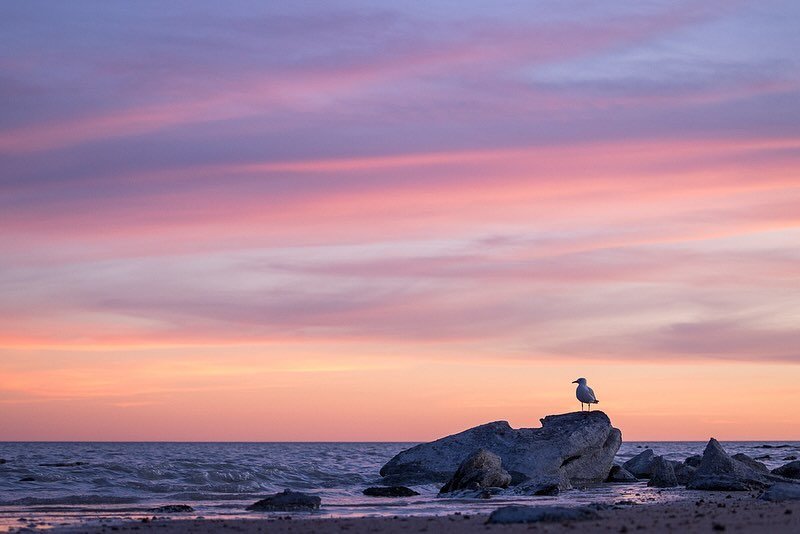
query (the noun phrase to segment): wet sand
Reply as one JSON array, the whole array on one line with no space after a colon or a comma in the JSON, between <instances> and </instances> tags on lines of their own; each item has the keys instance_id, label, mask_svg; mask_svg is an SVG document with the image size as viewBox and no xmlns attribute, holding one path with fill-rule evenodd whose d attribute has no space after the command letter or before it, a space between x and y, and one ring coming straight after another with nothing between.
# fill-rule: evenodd
<instances>
[{"instance_id":1,"label":"wet sand","mask_svg":"<svg viewBox=\"0 0 800 534\"><path fill-rule=\"evenodd\" d=\"M352 534L411 532L448 533L494 532L511 533L536 531L549 533L572 532L591 533L624 532L679 532L683 533L746 532L775 534L800 532L800 501L777 503L762 501L747 495L709 493L698 495L696 499L667 503L639 505L622 505L599 511L600 519L584 521L506 525L486 525L487 515L452 514L447 516L421 517L341 518L336 519L314 518L304 514L296 514L267 518L221 520L215 519L178 519L160 518L120 522L94 523L54 529L54 532L67 533L157 532L162 534L194 532L199 533L224 532L256 533L260 532L281 533L334 533L347 532Z\"/></svg>"}]
</instances>

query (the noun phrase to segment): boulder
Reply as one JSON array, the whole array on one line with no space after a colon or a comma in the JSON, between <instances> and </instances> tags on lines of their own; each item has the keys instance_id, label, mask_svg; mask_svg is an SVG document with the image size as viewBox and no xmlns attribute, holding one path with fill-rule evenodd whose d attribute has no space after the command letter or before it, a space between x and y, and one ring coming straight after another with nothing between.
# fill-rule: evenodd
<instances>
[{"instance_id":1,"label":"boulder","mask_svg":"<svg viewBox=\"0 0 800 534\"><path fill-rule=\"evenodd\" d=\"M296 492L287 489L282 492L258 501L252 505L248 506L246 509L252 511L306 511L319 509L322 500L318 497Z\"/></svg>"},{"instance_id":2,"label":"boulder","mask_svg":"<svg viewBox=\"0 0 800 534\"><path fill-rule=\"evenodd\" d=\"M185 505L166 505L150 509L147 511L154 513L168 514L175 513L183 513L194 512L194 510L191 506Z\"/></svg>"},{"instance_id":3,"label":"boulder","mask_svg":"<svg viewBox=\"0 0 800 534\"><path fill-rule=\"evenodd\" d=\"M696 468L679 461L671 461L672 467L678 483L680 485L686 485L696 470Z\"/></svg>"},{"instance_id":4,"label":"boulder","mask_svg":"<svg viewBox=\"0 0 800 534\"><path fill-rule=\"evenodd\" d=\"M702 460L702 455L694 455L685 459L683 463L688 466L696 468L701 464Z\"/></svg>"},{"instance_id":5,"label":"boulder","mask_svg":"<svg viewBox=\"0 0 800 534\"><path fill-rule=\"evenodd\" d=\"M796 461L793 461L775 469L770 473L783 477L793 479L800 479L800 460Z\"/></svg>"},{"instance_id":6,"label":"boulder","mask_svg":"<svg viewBox=\"0 0 800 534\"><path fill-rule=\"evenodd\" d=\"M408 497L420 495L419 493L405 486L383 486L379 487L370 487L363 490L363 494L366 496L377 497Z\"/></svg>"},{"instance_id":7,"label":"boulder","mask_svg":"<svg viewBox=\"0 0 800 534\"><path fill-rule=\"evenodd\" d=\"M594 510L588 507L572 507L546 506L505 506L494 511L490 515L487 521L488 524L504 524L548 522L575 521L599 519L599 514Z\"/></svg>"},{"instance_id":8,"label":"boulder","mask_svg":"<svg viewBox=\"0 0 800 534\"><path fill-rule=\"evenodd\" d=\"M624 468L618 465L614 465L611 469L607 478L606 477L606 482L613 483L633 483L638 482L638 478Z\"/></svg>"},{"instance_id":9,"label":"boulder","mask_svg":"<svg viewBox=\"0 0 800 534\"><path fill-rule=\"evenodd\" d=\"M759 471L742 462L736 460L727 454L716 439L711 438L705 449L701 463L687 484L687 489L727 491L746 491L756 489L762 489L768 485L766 474Z\"/></svg>"},{"instance_id":10,"label":"boulder","mask_svg":"<svg viewBox=\"0 0 800 534\"><path fill-rule=\"evenodd\" d=\"M765 464L743 453L738 453L732 456L733 459L738 461L757 471L765 472L769 472L769 470Z\"/></svg>"},{"instance_id":11,"label":"boulder","mask_svg":"<svg viewBox=\"0 0 800 534\"><path fill-rule=\"evenodd\" d=\"M507 488L512 479L509 473L503 469L500 457L485 449L480 449L464 460L448 482L441 488L440 493L448 493L459 490L473 490L492 487Z\"/></svg>"},{"instance_id":12,"label":"boulder","mask_svg":"<svg viewBox=\"0 0 800 534\"><path fill-rule=\"evenodd\" d=\"M655 456L653 449L647 449L629 460L623 463L622 467L624 468L638 478L649 478L651 474L651 466Z\"/></svg>"},{"instance_id":13,"label":"boulder","mask_svg":"<svg viewBox=\"0 0 800 534\"><path fill-rule=\"evenodd\" d=\"M556 479L565 489L569 484L578 485L604 481L608 473L621 442L621 432L612 426L608 417L601 410L550 416L541 419L542 427L514 429L505 421L489 423L428 443L421 444L401 452L384 465L380 472L387 484L446 482L465 459L479 449L489 450L501 458L502 467L510 473L513 483L518 484L528 481L548 483Z\"/></svg>"},{"instance_id":14,"label":"boulder","mask_svg":"<svg viewBox=\"0 0 800 534\"><path fill-rule=\"evenodd\" d=\"M661 488L676 487L678 483L672 464L662 456L656 456L651 463L651 476L647 486Z\"/></svg>"},{"instance_id":15,"label":"boulder","mask_svg":"<svg viewBox=\"0 0 800 534\"><path fill-rule=\"evenodd\" d=\"M798 458L798 457L794 455L790 455L783 458L784 461L790 461L797 460ZM2 463L1 461L0 463Z\"/></svg>"},{"instance_id":16,"label":"boulder","mask_svg":"<svg viewBox=\"0 0 800 534\"><path fill-rule=\"evenodd\" d=\"M776 483L769 488L759 497L764 500L773 501L800 500L800 484L788 483Z\"/></svg>"}]
</instances>

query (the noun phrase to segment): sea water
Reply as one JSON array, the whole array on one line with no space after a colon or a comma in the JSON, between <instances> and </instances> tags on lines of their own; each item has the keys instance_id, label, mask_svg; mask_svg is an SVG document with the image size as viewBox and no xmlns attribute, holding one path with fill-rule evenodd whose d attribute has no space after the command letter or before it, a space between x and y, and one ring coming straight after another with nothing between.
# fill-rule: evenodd
<instances>
[{"instance_id":1,"label":"sea water","mask_svg":"<svg viewBox=\"0 0 800 534\"><path fill-rule=\"evenodd\" d=\"M619 501L648 502L681 498L687 490L659 490L638 484L599 484L592 487L567 491L552 497L498 496L490 500L437 498L438 484L412 486L422 495L410 498L388 499L366 497L361 493L365 487L381 484L380 467L396 454L414 443L208 443L0 442L0 484L0 531L23 526L56 526L94 518L134 518L153 517L152 509L162 505L187 504L196 510L184 517L226 518L254 517L254 513L245 511L246 506L265 496L287 488L320 496L324 505L313 517L432 515L455 513L486 513L506 503L551 504L614 503ZM786 463L785 457L800 456L800 442L724 442L723 446L730 455L741 452L762 460L770 469ZM670 459L680 460L703 451L705 442L624 442L616 460L620 464L648 447Z\"/></svg>"}]
</instances>

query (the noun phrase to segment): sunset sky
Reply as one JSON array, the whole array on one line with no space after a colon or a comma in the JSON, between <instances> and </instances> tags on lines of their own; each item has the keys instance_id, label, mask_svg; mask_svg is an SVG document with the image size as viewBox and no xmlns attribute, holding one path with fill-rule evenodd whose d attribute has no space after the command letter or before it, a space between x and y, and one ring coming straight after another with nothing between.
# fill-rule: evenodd
<instances>
[{"instance_id":1,"label":"sunset sky","mask_svg":"<svg viewBox=\"0 0 800 534\"><path fill-rule=\"evenodd\" d=\"M626 440L800 439L800 2L664 1L364 2L7 2L0 5L0 440L427 440L493 420L536 427L541 416L580 409L571 382L584 375Z\"/></svg>"}]
</instances>

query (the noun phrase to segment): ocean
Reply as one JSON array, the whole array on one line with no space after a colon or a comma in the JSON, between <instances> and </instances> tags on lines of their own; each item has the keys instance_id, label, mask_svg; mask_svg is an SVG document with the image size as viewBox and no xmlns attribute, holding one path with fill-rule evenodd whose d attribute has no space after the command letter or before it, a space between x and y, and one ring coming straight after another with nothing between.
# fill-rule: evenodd
<instances>
[{"instance_id":1,"label":"ocean","mask_svg":"<svg viewBox=\"0 0 800 534\"><path fill-rule=\"evenodd\" d=\"M323 502L322 510L313 514L320 517L419 515L488 512L508 502L561 504L612 503L622 500L638 502L663 501L682 497L687 490L661 490L649 488L643 483L630 485L606 484L568 491L554 497L498 497L488 500L437 498L438 485L413 486L421 495L413 498L391 499L370 498L362 495L363 488L381 483L379 469L390 458L414 443L212 443L0 442L0 485L0 532L23 526L50 527L101 518L122 519L152 517L151 509L162 505L187 504L196 510L186 517L254 517L243 509L264 496L287 488L319 495ZM723 446L730 455L741 452L760 459L771 468L784 464L788 455L800 456L800 442L724 442ZM682 460L691 455L702 453L706 442L624 442L616 460L621 463L649 447L671 459Z\"/></svg>"}]
</instances>

